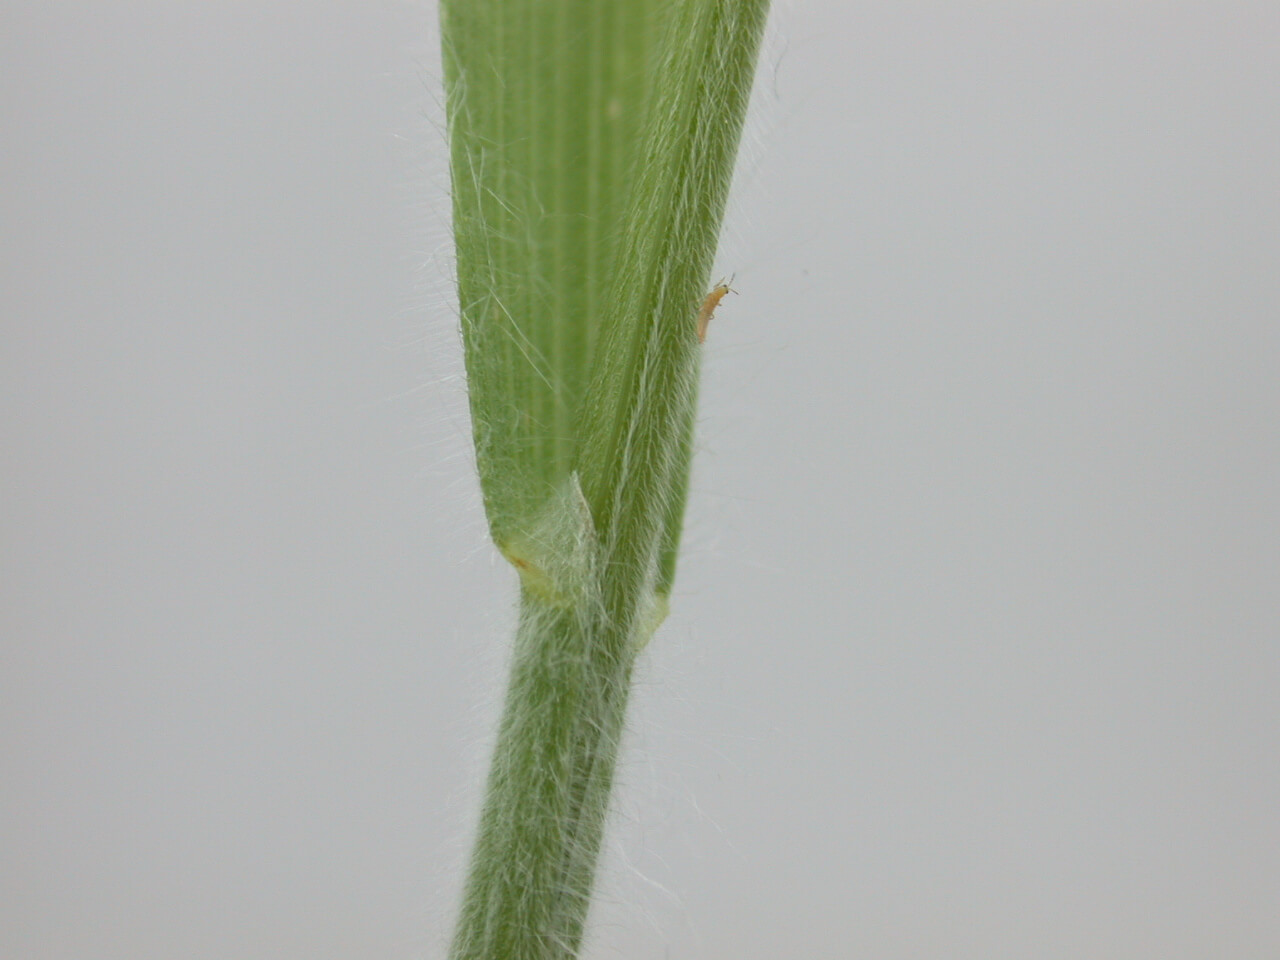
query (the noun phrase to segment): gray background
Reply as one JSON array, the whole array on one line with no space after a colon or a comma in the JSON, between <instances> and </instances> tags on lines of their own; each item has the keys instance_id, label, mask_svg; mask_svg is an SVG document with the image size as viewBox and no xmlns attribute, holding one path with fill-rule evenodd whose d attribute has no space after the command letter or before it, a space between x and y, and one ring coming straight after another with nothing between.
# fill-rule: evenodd
<instances>
[{"instance_id":1,"label":"gray background","mask_svg":"<svg viewBox=\"0 0 1280 960\"><path fill-rule=\"evenodd\" d=\"M673 614L643 661L589 958L1118 958L1270 958L1280 955L1279 441L1280 9L1273 3L791 3L776 8L717 271L737 279L711 330L689 533ZM0 715L0 955L8 960L440 958L500 695L515 581L487 543L471 466L449 259L435 9L410 2L166 3L5 3L0 31L0 274L4 318Z\"/></svg>"}]
</instances>

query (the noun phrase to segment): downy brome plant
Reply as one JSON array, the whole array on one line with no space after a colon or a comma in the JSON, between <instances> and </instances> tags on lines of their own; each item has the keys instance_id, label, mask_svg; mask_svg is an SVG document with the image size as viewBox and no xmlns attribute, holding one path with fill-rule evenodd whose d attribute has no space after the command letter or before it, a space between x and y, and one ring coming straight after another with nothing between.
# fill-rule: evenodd
<instances>
[{"instance_id":1,"label":"downy brome plant","mask_svg":"<svg viewBox=\"0 0 1280 960\"><path fill-rule=\"evenodd\" d=\"M491 536L520 576L520 608L509 685L451 954L453 960L571 960L580 950L634 664L668 609L688 484L702 333L724 286L709 291L711 271L768 0L441 0L458 287L476 457Z\"/></svg>"}]
</instances>

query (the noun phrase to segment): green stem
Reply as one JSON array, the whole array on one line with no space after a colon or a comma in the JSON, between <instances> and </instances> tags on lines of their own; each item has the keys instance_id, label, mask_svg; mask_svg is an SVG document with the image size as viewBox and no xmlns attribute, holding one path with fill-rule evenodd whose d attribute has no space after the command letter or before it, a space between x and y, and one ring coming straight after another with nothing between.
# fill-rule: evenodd
<instances>
[{"instance_id":1,"label":"green stem","mask_svg":"<svg viewBox=\"0 0 1280 960\"><path fill-rule=\"evenodd\" d=\"M486 799L451 957L455 960L550 960L576 956L587 914L630 683L635 646L598 618L582 618L580 611L554 606L524 591L509 688L488 782Z\"/></svg>"},{"instance_id":2,"label":"green stem","mask_svg":"<svg viewBox=\"0 0 1280 960\"><path fill-rule=\"evenodd\" d=\"M477 461L493 539L521 574L521 608L509 688L451 957L455 960L573 960L582 941L636 656L661 620L672 584L689 477L700 355L694 315L706 292L768 0L442 0L460 299Z\"/></svg>"}]
</instances>

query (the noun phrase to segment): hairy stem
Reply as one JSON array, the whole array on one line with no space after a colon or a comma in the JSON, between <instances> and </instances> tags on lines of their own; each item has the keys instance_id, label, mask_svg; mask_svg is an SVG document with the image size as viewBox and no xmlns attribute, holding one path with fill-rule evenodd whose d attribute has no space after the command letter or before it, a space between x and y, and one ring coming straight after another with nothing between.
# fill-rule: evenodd
<instances>
[{"instance_id":1,"label":"hairy stem","mask_svg":"<svg viewBox=\"0 0 1280 960\"><path fill-rule=\"evenodd\" d=\"M507 700L492 763L476 848L452 955L455 960L496 960L500 958L570 958L576 956L586 919L629 688L635 646L598 618L582 617L579 611L551 606L528 591L524 592Z\"/></svg>"},{"instance_id":2,"label":"hairy stem","mask_svg":"<svg viewBox=\"0 0 1280 960\"><path fill-rule=\"evenodd\" d=\"M521 609L509 687L452 953L453 960L573 960L582 941L636 655L664 616L674 574L691 461L700 351L695 314L707 288L768 0L442 0L460 301L477 460L492 537L521 576Z\"/></svg>"}]
</instances>

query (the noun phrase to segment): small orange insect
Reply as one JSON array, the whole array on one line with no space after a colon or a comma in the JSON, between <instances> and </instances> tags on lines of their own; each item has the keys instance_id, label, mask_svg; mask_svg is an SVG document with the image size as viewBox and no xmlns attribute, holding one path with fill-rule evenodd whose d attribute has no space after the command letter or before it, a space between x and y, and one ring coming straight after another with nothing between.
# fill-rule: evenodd
<instances>
[{"instance_id":1,"label":"small orange insect","mask_svg":"<svg viewBox=\"0 0 1280 960\"><path fill-rule=\"evenodd\" d=\"M707 330L715 310L725 296L733 291L730 285L733 278L727 283L721 281L705 296L698 313L696 330L699 343L705 343Z\"/></svg>"}]
</instances>

